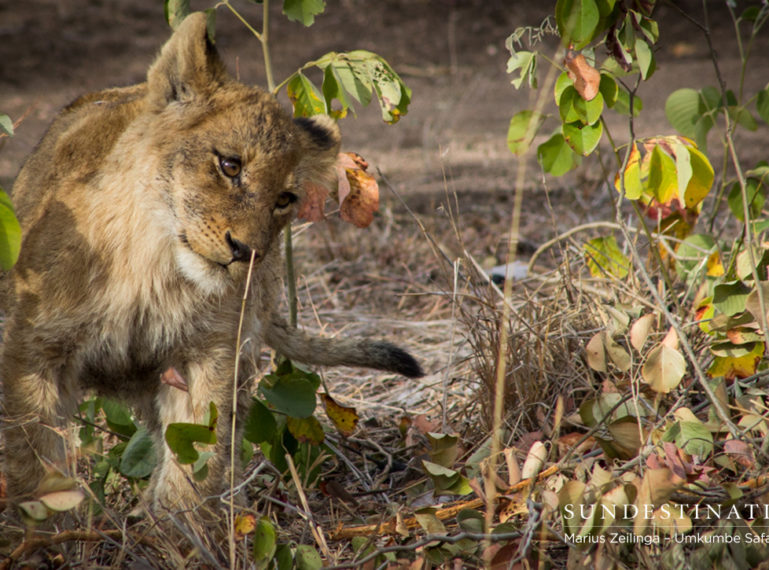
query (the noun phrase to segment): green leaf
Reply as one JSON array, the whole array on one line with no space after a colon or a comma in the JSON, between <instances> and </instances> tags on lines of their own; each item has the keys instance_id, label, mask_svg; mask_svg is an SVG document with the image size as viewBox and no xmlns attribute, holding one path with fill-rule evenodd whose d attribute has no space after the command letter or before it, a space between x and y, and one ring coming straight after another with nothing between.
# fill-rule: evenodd
<instances>
[{"instance_id":1,"label":"green leaf","mask_svg":"<svg viewBox=\"0 0 769 570\"><path fill-rule=\"evenodd\" d=\"M256 444L266 441L268 442L273 440L277 433L277 424L272 412L260 401L254 398L244 427L244 437L249 441Z\"/></svg>"},{"instance_id":2,"label":"green leaf","mask_svg":"<svg viewBox=\"0 0 769 570\"><path fill-rule=\"evenodd\" d=\"M585 101L579 94L573 86L567 86L560 95L559 112L564 124L579 121L586 124L593 124L599 119L603 111L604 104L602 96L600 92L591 101Z\"/></svg>"},{"instance_id":3,"label":"green leaf","mask_svg":"<svg viewBox=\"0 0 769 570\"><path fill-rule=\"evenodd\" d=\"M108 426L113 431L128 438L132 436L137 431L137 427L132 418L130 410L125 406L113 400L106 398L101 398L100 403L105 415Z\"/></svg>"},{"instance_id":4,"label":"green leaf","mask_svg":"<svg viewBox=\"0 0 769 570\"><path fill-rule=\"evenodd\" d=\"M599 91L603 97L606 104L609 108L613 108L617 99L619 89L616 80L606 73L601 73L601 77L599 85Z\"/></svg>"},{"instance_id":5,"label":"green leaf","mask_svg":"<svg viewBox=\"0 0 769 570\"><path fill-rule=\"evenodd\" d=\"M665 110L666 116L669 122L679 133L693 139L696 133L695 126L701 116L700 107L700 95L698 91L690 88L683 88L675 91L668 96L665 105Z\"/></svg>"},{"instance_id":6,"label":"green leaf","mask_svg":"<svg viewBox=\"0 0 769 570\"><path fill-rule=\"evenodd\" d=\"M293 564L294 556L291 548L287 543L278 545L274 556L275 570L292 570L294 566Z\"/></svg>"},{"instance_id":7,"label":"green leaf","mask_svg":"<svg viewBox=\"0 0 769 570\"><path fill-rule=\"evenodd\" d=\"M350 107L350 102L346 92L338 78L335 66L327 66L324 72L324 77L322 85L322 91L325 99L326 105L330 115L335 118L342 118L346 115L347 111ZM332 103L334 99L340 102L341 109L334 109Z\"/></svg>"},{"instance_id":8,"label":"green leaf","mask_svg":"<svg viewBox=\"0 0 769 570\"><path fill-rule=\"evenodd\" d=\"M601 122L597 121L592 125L587 125L577 122L563 125L563 134L567 142L576 152L585 156L589 155L597 147L603 133L603 127Z\"/></svg>"},{"instance_id":9,"label":"green leaf","mask_svg":"<svg viewBox=\"0 0 769 570\"><path fill-rule=\"evenodd\" d=\"M258 522L255 529L253 540L253 559L256 566L259 570L267 569L271 561L276 552L277 547L276 540L276 532L274 527L267 517L263 517Z\"/></svg>"},{"instance_id":10,"label":"green leaf","mask_svg":"<svg viewBox=\"0 0 769 570\"><path fill-rule=\"evenodd\" d=\"M14 213L12 202L6 193L0 188L0 269L7 271L11 269L16 262L20 253L21 243L21 230L20 225Z\"/></svg>"},{"instance_id":11,"label":"green leaf","mask_svg":"<svg viewBox=\"0 0 769 570\"><path fill-rule=\"evenodd\" d=\"M718 251L715 240L709 235L696 234L686 238L679 246L675 253L676 263L676 272L683 279L687 281L697 278L705 274L709 258Z\"/></svg>"},{"instance_id":12,"label":"green leaf","mask_svg":"<svg viewBox=\"0 0 769 570\"><path fill-rule=\"evenodd\" d=\"M513 154L517 155L521 155L528 151L534 137L544 121L545 117L540 113L528 110L524 110L514 115L510 122L507 137L507 141L508 147Z\"/></svg>"},{"instance_id":13,"label":"green leaf","mask_svg":"<svg viewBox=\"0 0 769 570\"><path fill-rule=\"evenodd\" d=\"M209 412L209 419L207 424L179 423L172 423L166 428L165 439L170 448L176 455L179 462L183 464L188 464L197 462L201 456L192 444L196 442L211 445L217 442L216 433L217 413L215 405L211 401Z\"/></svg>"},{"instance_id":14,"label":"green leaf","mask_svg":"<svg viewBox=\"0 0 769 570\"><path fill-rule=\"evenodd\" d=\"M283 9L284 14L289 20L301 22L304 26L309 27L314 23L315 16L321 14L325 8L325 4L324 0L284 0Z\"/></svg>"},{"instance_id":15,"label":"green leaf","mask_svg":"<svg viewBox=\"0 0 769 570\"><path fill-rule=\"evenodd\" d=\"M305 75L300 72L296 72L287 85L287 94L292 103L295 117L306 117L326 113L327 109L323 95L318 89Z\"/></svg>"},{"instance_id":16,"label":"green leaf","mask_svg":"<svg viewBox=\"0 0 769 570\"><path fill-rule=\"evenodd\" d=\"M323 567L322 560L318 552L313 547L303 544L301 544L296 547L295 560L297 570L318 570Z\"/></svg>"},{"instance_id":17,"label":"green leaf","mask_svg":"<svg viewBox=\"0 0 769 570\"><path fill-rule=\"evenodd\" d=\"M750 178L746 180L746 194L748 198L748 207L750 218L753 220L760 216L765 202L765 192L764 185L760 184L757 180ZM744 209L743 194L739 182L734 182L727 199L730 210L737 219L744 222Z\"/></svg>"},{"instance_id":18,"label":"green leaf","mask_svg":"<svg viewBox=\"0 0 769 570\"><path fill-rule=\"evenodd\" d=\"M569 87L573 87L573 81L568 76L567 72L562 72L556 80L554 87L554 95L555 103L560 106L561 104L561 99L565 90Z\"/></svg>"},{"instance_id":19,"label":"green leaf","mask_svg":"<svg viewBox=\"0 0 769 570\"><path fill-rule=\"evenodd\" d=\"M663 344L659 344L650 351L642 368L642 378L655 391L659 393L668 393L679 385L686 371L686 361L679 351Z\"/></svg>"},{"instance_id":20,"label":"green leaf","mask_svg":"<svg viewBox=\"0 0 769 570\"><path fill-rule=\"evenodd\" d=\"M747 298L751 291L750 287L741 281L731 281L733 282L723 283L715 286L713 293L713 305L721 312L729 316L735 315L745 310Z\"/></svg>"},{"instance_id":21,"label":"green leaf","mask_svg":"<svg viewBox=\"0 0 769 570\"><path fill-rule=\"evenodd\" d=\"M556 133L545 142L538 146L537 152L538 160L544 171L554 176L561 176L579 164L580 158L571 148L566 142L564 136L560 133Z\"/></svg>"},{"instance_id":22,"label":"green leaf","mask_svg":"<svg viewBox=\"0 0 769 570\"><path fill-rule=\"evenodd\" d=\"M122 455L120 463L120 471L124 476L134 478L144 478L150 475L156 463L156 457L152 438L144 426L140 426L128 442Z\"/></svg>"},{"instance_id":23,"label":"green leaf","mask_svg":"<svg viewBox=\"0 0 769 570\"><path fill-rule=\"evenodd\" d=\"M555 8L556 22L564 47L574 43L574 49L580 50L587 45L593 37L599 23L600 15L599 9L594 0L558 0Z\"/></svg>"},{"instance_id":24,"label":"green leaf","mask_svg":"<svg viewBox=\"0 0 769 570\"><path fill-rule=\"evenodd\" d=\"M711 454L714 448L713 443L713 437L711 433L701 421L680 421L679 426L680 430L675 440L677 447L684 450L687 453L703 458Z\"/></svg>"},{"instance_id":25,"label":"green leaf","mask_svg":"<svg viewBox=\"0 0 769 570\"><path fill-rule=\"evenodd\" d=\"M458 524L462 531L470 533L477 533L479 534L484 532L484 517L480 512L470 509L465 508L458 512L456 518Z\"/></svg>"},{"instance_id":26,"label":"green leaf","mask_svg":"<svg viewBox=\"0 0 769 570\"><path fill-rule=\"evenodd\" d=\"M517 51L511 55L507 63L507 73L511 74L518 70L519 76L510 81L516 89L520 89L522 83L526 81L530 88L536 89L537 85L536 71L537 69L537 60L535 52L525 51Z\"/></svg>"},{"instance_id":27,"label":"green leaf","mask_svg":"<svg viewBox=\"0 0 769 570\"><path fill-rule=\"evenodd\" d=\"M4 133L9 136L13 136L14 132L14 128L13 123L9 116L5 114L0 113L0 133Z\"/></svg>"},{"instance_id":28,"label":"green leaf","mask_svg":"<svg viewBox=\"0 0 769 570\"><path fill-rule=\"evenodd\" d=\"M625 279L629 272L630 262L620 249L614 236L593 238L584 244L583 249L586 255L588 268L594 277L606 277L607 274L620 279Z\"/></svg>"},{"instance_id":29,"label":"green leaf","mask_svg":"<svg viewBox=\"0 0 769 570\"><path fill-rule=\"evenodd\" d=\"M279 412L295 418L306 418L312 416L316 403L316 394L317 386L307 378L302 371L293 371L285 375L272 374L265 376L260 383L259 389L265 400Z\"/></svg>"},{"instance_id":30,"label":"green leaf","mask_svg":"<svg viewBox=\"0 0 769 570\"><path fill-rule=\"evenodd\" d=\"M758 92L757 96L756 107L757 112L763 121L769 124L769 87Z\"/></svg>"},{"instance_id":31,"label":"green leaf","mask_svg":"<svg viewBox=\"0 0 769 570\"><path fill-rule=\"evenodd\" d=\"M649 46L646 41L639 37L637 37L635 43L635 50L636 60L639 66L642 79L647 80L653 73L656 67L653 54Z\"/></svg>"},{"instance_id":32,"label":"green leaf","mask_svg":"<svg viewBox=\"0 0 769 570\"><path fill-rule=\"evenodd\" d=\"M164 12L167 23L168 22L172 29L177 29L180 23L192 12L189 0L165 0L164 5Z\"/></svg>"}]
</instances>

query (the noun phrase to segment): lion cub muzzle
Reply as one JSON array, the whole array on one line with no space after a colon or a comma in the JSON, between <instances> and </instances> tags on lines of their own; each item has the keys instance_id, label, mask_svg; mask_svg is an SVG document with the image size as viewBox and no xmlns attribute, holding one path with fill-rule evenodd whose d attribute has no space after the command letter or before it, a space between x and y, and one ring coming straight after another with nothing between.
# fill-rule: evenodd
<instances>
[{"instance_id":1,"label":"lion cub muzzle","mask_svg":"<svg viewBox=\"0 0 769 570\"><path fill-rule=\"evenodd\" d=\"M225 239L232 253L232 258L230 263L237 262L246 262L250 261L253 251L249 246L238 240L232 237L231 232L228 230L225 235ZM258 259L259 255L254 252L254 259Z\"/></svg>"}]
</instances>

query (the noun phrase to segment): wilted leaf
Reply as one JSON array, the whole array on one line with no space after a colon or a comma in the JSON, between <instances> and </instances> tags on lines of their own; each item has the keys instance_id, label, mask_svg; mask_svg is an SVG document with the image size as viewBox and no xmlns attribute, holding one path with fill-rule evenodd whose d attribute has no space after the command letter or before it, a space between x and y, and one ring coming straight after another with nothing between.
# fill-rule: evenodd
<instances>
[{"instance_id":1,"label":"wilted leaf","mask_svg":"<svg viewBox=\"0 0 769 570\"><path fill-rule=\"evenodd\" d=\"M448 434L431 432L426 434L431 446L430 457L433 462L448 468L453 466L459 454L459 436L454 434Z\"/></svg>"},{"instance_id":2,"label":"wilted leaf","mask_svg":"<svg viewBox=\"0 0 769 570\"><path fill-rule=\"evenodd\" d=\"M235 540L242 540L246 536L254 532L256 528L256 519L254 515L249 513L241 514L236 515L234 522L234 528Z\"/></svg>"},{"instance_id":3,"label":"wilted leaf","mask_svg":"<svg viewBox=\"0 0 769 570\"><path fill-rule=\"evenodd\" d=\"M354 506L358 506L358 502L352 494L348 492L340 482L334 479L328 479L320 480L318 485L321 491L326 495L343 501Z\"/></svg>"},{"instance_id":4,"label":"wilted leaf","mask_svg":"<svg viewBox=\"0 0 769 570\"><path fill-rule=\"evenodd\" d=\"M644 442L642 439L643 435L639 430L638 421L634 418L626 417L608 424L607 428L612 439L606 443L612 447L616 456L625 459L630 459L636 456L640 448Z\"/></svg>"},{"instance_id":5,"label":"wilted leaf","mask_svg":"<svg viewBox=\"0 0 769 570\"><path fill-rule=\"evenodd\" d=\"M19 503L19 507L25 515L36 521L44 521L48 516L49 510L39 501L27 501Z\"/></svg>"},{"instance_id":6,"label":"wilted leaf","mask_svg":"<svg viewBox=\"0 0 769 570\"><path fill-rule=\"evenodd\" d=\"M691 531L693 527L691 519L683 510L680 506L672 503L664 503L661 507L654 511L652 518L652 524L654 528L670 536L681 535Z\"/></svg>"},{"instance_id":7,"label":"wilted leaf","mask_svg":"<svg viewBox=\"0 0 769 570\"><path fill-rule=\"evenodd\" d=\"M744 468L751 469L755 468L756 464L752 446L741 440L733 439L729 439L724 442L724 451L733 459Z\"/></svg>"},{"instance_id":8,"label":"wilted leaf","mask_svg":"<svg viewBox=\"0 0 769 570\"><path fill-rule=\"evenodd\" d=\"M537 441L530 448L523 466L521 470L521 479L527 479L532 478L537 476L541 470L548 456L548 450L542 442Z\"/></svg>"},{"instance_id":9,"label":"wilted leaf","mask_svg":"<svg viewBox=\"0 0 769 570\"><path fill-rule=\"evenodd\" d=\"M594 370L600 372L608 372L605 345L605 337L606 333L602 331L593 336L586 346L586 359L589 366Z\"/></svg>"},{"instance_id":10,"label":"wilted leaf","mask_svg":"<svg viewBox=\"0 0 769 570\"><path fill-rule=\"evenodd\" d=\"M355 431L359 418L355 408L343 406L337 403L331 396L326 393L322 393L321 398L324 404L325 410L327 415L337 429L343 436L348 437L352 435Z\"/></svg>"},{"instance_id":11,"label":"wilted leaf","mask_svg":"<svg viewBox=\"0 0 769 570\"><path fill-rule=\"evenodd\" d=\"M674 491L680 487L684 482L675 476L669 469L663 468L659 469L646 469L634 504L637 508L633 531L637 535L644 535L650 521L646 514L646 509L660 506L667 501Z\"/></svg>"},{"instance_id":12,"label":"wilted leaf","mask_svg":"<svg viewBox=\"0 0 769 570\"><path fill-rule=\"evenodd\" d=\"M581 97L587 101L592 100L598 94L601 77L600 73L592 66L589 64L583 55L569 51L564 62L567 68L569 77L573 82L575 88Z\"/></svg>"},{"instance_id":13,"label":"wilted leaf","mask_svg":"<svg viewBox=\"0 0 769 570\"><path fill-rule=\"evenodd\" d=\"M633 324L630 329L629 335L631 345L639 352L641 352L645 343L654 327L656 322L656 317L653 313L649 313L638 318Z\"/></svg>"},{"instance_id":14,"label":"wilted leaf","mask_svg":"<svg viewBox=\"0 0 769 570\"><path fill-rule=\"evenodd\" d=\"M73 489L49 493L38 498L48 509L59 512L65 511L73 509L79 505L85 497L84 493L79 489Z\"/></svg>"},{"instance_id":15,"label":"wilted leaf","mask_svg":"<svg viewBox=\"0 0 769 570\"><path fill-rule=\"evenodd\" d=\"M289 416L286 423L287 427L290 432L298 441L308 443L315 445L320 445L324 440L325 434L321 424L314 416L303 418L298 418Z\"/></svg>"},{"instance_id":16,"label":"wilted leaf","mask_svg":"<svg viewBox=\"0 0 769 570\"><path fill-rule=\"evenodd\" d=\"M342 219L353 224L358 227L365 228L373 221L373 216L379 207L379 188L375 178L366 172L367 164L363 158L353 153L341 153L337 163L337 169L340 182L338 196L340 204L340 214Z\"/></svg>"},{"instance_id":17,"label":"wilted leaf","mask_svg":"<svg viewBox=\"0 0 769 570\"><path fill-rule=\"evenodd\" d=\"M645 382L649 384L652 389L660 393L667 393L676 388L682 380L686 370L686 361L679 351L669 347L663 344L659 344L650 351L642 368L642 376Z\"/></svg>"},{"instance_id":18,"label":"wilted leaf","mask_svg":"<svg viewBox=\"0 0 769 570\"><path fill-rule=\"evenodd\" d=\"M443 524L436 515L436 509L432 508L424 508L415 512L415 517L422 528L427 534L434 535L441 535L446 534L446 530Z\"/></svg>"}]
</instances>

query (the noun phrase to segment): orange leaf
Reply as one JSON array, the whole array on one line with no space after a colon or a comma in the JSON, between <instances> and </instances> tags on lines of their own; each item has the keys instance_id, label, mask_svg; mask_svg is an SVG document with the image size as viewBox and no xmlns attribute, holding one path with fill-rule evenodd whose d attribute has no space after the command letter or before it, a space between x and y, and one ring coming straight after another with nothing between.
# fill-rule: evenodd
<instances>
[{"instance_id":1,"label":"orange leaf","mask_svg":"<svg viewBox=\"0 0 769 570\"><path fill-rule=\"evenodd\" d=\"M599 92L600 74L596 69L589 64L583 55L574 52L570 50L567 54L564 62L567 68L569 77L573 82L576 90L584 100L589 101L595 98Z\"/></svg>"},{"instance_id":2,"label":"orange leaf","mask_svg":"<svg viewBox=\"0 0 769 570\"><path fill-rule=\"evenodd\" d=\"M339 181L338 199L340 204L340 214L342 219L362 228L368 226L373 220L373 215L379 208L379 188L375 178L366 172L368 164L361 156L354 153L340 153L337 162L337 170Z\"/></svg>"},{"instance_id":3,"label":"orange leaf","mask_svg":"<svg viewBox=\"0 0 769 570\"><path fill-rule=\"evenodd\" d=\"M247 535L253 533L256 527L256 520L254 514L239 514L235 519L234 524L235 540L242 540Z\"/></svg>"},{"instance_id":4,"label":"orange leaf","mask_svg":"<svg viewBox=\"0 0 769 570\"><path fill-rule=\"evenodd\" d=\"M337 429L343 436L348 437L354 433L359 420L359 416L354 408L342 406L335 401L331 396L326 393L321 394L327 416Z\"/></svg>"},{"instance_id":5,"label":"orange leaf","mask_svg":"<svg viewBox=\"0 0 769 570\"><path fill-rule=\"evenodd\" d=\"M304 184L305 195L300 205L297 216L301 219L314 222L323 220L325 218L324 211L325 202L329 192L326 187L310 182Z\"/></svg>"}]
</instances>

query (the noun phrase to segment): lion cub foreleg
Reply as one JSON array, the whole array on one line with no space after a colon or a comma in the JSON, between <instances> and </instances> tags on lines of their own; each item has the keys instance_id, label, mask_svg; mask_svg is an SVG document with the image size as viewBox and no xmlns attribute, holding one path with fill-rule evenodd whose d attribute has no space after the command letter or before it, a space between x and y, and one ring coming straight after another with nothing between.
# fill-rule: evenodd
<instances>
[{"instance_id":1,"label":"lion cub foreleg","mask_svg":"<svg viewBox=\"0 0 769 570\"><path fill-rule=\"evenodd\" d=\"M67 471L66 452L68 440L65 433L66 422L75 412L77 404L77 388L74 382L68 379L65 366L56 367L39 356L32 355L7 339L3 367L5 454L8 494L10 498L17 499L33 493L47 470Z\"/></svg>"},{"instance_id":2,"label":"lion cub foreleg","mask_svg":"<svg viewBox=\"0 0 769 570\"><path fill-rule=\"evenodd\" d=\"M191 465L181 465L163 437L159 457L159 463L150 486L154 507L172 511L205 508L204 516L211 516L217 507L217 497L228 488L230 477L231 453L235 454L234 463L236 483L240 470L240 444L231 452L233 407L234 351L228 349L212 350L204 360L189 364L183 373L187 382L188 392L164 384L157 398L157 409L163 435L169 424L178 422L202 424L213 401L218 414L215 427L216 443L212 446L200 445L198 451L213 451L214 455L207 461L207 476L199 482L195 480ZM242 436L242 424L248 410L248 395L242 388L238 395L235 441L239 442Z\"/></svg>"}]
</instances>

